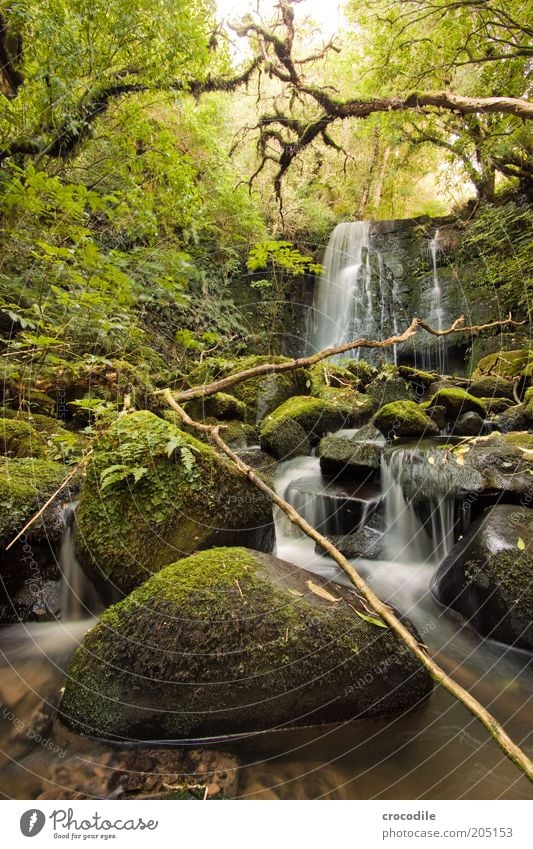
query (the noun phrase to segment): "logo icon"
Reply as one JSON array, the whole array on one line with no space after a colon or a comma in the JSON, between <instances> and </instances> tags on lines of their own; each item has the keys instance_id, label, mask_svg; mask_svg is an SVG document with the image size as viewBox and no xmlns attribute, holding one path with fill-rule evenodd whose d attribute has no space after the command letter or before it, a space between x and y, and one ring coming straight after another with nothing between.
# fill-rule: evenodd
<instances>
[{"instance_id":1,"label":"logo icon","mask_svg":"<svg viewBox=\"0 0 533 849\"><path fill-rule=\"evenodd\" d=\"M33 837L40 833L44 826L46 821L45 813L37 809L30 809L23 814L20 819L20 828L23 835L27 837Z\"/></svg>"}]
</instances>

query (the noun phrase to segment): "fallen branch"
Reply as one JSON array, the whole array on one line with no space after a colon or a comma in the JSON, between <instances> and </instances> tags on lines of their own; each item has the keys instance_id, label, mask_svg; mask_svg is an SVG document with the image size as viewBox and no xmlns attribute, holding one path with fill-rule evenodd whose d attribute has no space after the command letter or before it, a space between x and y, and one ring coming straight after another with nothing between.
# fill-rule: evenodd
<instances>
[{"instance_id":1,"label":"fallen branch","mask_svg":"<svg viewBox=\"0 0 533 849\"><path fill-rule=\"evenodd\" d=\"M390 627L421 662L435 682L445 689L466 707L469 712L483 724L491 736L509 759L533 782L533 763L523 751L513 742L499 722L466 690L452 679L426 652L417 639L396 616L390 607L378 597L349 562L332 543L309 524L289 503L282 498L257 475L252 468L243 462L220 437L221 426L207 425L193 420L177 402L168 388L161 393L169 405L181 418L186 425L200 432L208 434L211 442L230 459L235 466L255 487L268 496L283 511L290 521L321 546L339 566L359 593L386 624Z\"/></svg>"},{"instance_id":2,"label":"fallen branch","mask_svg":"<svg viewBox=\"0 0 533 849\"><path fill-rule=\"evenodd\" d=\"M295 359L280 363L263 364L200 386L196 386L189 389L176 392L175 397L178 402L183 402L194 399L208 397L218 392L222 392L243 381L267 374L280 373L301 368L307 368L327 358L361 348L372 348L376 349L385 348L404 343L417 334L421 329L435 336L446 336L459 333L465 333L476 334L484 330L512 326L523 326L525 321L517 322L511 318L482 325L466 326L464 317L460 316L448 329L439 330L432 327L419 318L414 318L408 328L402 333L380 341L363 338L334 347L329 348L308 357ZM162 394L165 390L160 390L158 394Z\"/></svg>"},{"instance_id":3,"label":"fallen branch","mask_svg":"<svg viewBox=\"0 0 533 849\"><path fill-rule=\"evenodd\" d=\"M44 504L38 511L26 524L13 540L6 546L5 551L9 550L27 531L40 517L48 507L78 472L82 466L86 463L92 453L92 449L87 452L87 453L74 469L64 480L61 484L47 500Z\"/></svg>"}]
</instances>

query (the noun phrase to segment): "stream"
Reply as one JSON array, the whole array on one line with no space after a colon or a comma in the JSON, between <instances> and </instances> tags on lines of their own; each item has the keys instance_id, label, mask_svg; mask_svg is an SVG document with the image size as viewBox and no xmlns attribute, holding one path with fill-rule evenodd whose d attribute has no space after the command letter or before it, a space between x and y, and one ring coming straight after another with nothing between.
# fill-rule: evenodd
<instances>
[{"instance_id":1,"label":"stream","mask_svg":"<svg viewBox=\"0 0 533 849\"><path fill-rule=\"evenodd\" d=\"M431 698L419 709L401 717L255 735L216 746L239 757L239 798L290 799L336 798L341 799L524 799L532 797L531 785L497 748L479 722L441 688L436 688ZM360 526L380 515L385 528L386 560L358 560L352 562L376 592L410 618L436 661L498 718L515 741L533 755L533 741L529 735L531 701L533 694L533 659L530 655L479 637L459 619L433 601L429 588L435 569L454 539L453 512L445 499L432 505L430 521L423 524L403 497L395 467L409 461L409 447L402 448L381 468L381 483L359 486L323 479L317 457L301 457L278 464L275 486L319 531L343 533L347 515ZM112 768L125 749L68 733L58 735L53 720L70 659L85 632L93 625L99 606L75 558L69 515L60 554L64 593L64 620L3 627L0 632L0 790L5 798L36 798L44 789L48 799L72 786L72 776ZM276 555L335 582L348 583L334 562L316 552L314 543L292 526L280 510L276 516ZM141 756L144 745L135 747Z\"/></svg>"}]
</instances>

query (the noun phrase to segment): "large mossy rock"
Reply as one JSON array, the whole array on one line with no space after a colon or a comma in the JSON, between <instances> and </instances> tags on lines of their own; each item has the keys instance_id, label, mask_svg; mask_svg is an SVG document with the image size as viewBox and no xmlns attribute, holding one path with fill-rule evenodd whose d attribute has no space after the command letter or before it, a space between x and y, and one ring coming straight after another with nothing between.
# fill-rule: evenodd
<instances>
[{"instance_id":1,"label":"large mossy rock","mask_svg":"<svg viewBox=\"0 0 533 849\"><path fill-rule=\"evenodd\" d=\"M292 396L304 394L307 390L308 377L304 369L282 372L267 372L261 376L238 383L224 391L245 405L245 420L254 425ZM250 369L267 364L280 364L291 360L285 356L249 356L229 360L222 358L208 358L188 375L188 381L191 386L200 385Z\"/></svg>"},{"instance_id":2,"label":"large mossy rock","mask_svg":"<svg viewBox=\"0 0 533 849\"><path fill-rule=\"evenodd\" d=\"M243 544L269 553L274 545L271 502L233 467L230 462L216 454L213 449L148 411L140 411L120 418L96 444L77 512L76 547L79 558L95 579L127 593L165 566L200 549L217 544Z\"/></svg>"},{"instance_id":3,"label":"large mossy rock","mask_svg":"<svg viewBox=\"0 0 533 849\"><path fill-rule=\"evenodd\" d=\"M261 447L279 459L287 458L299 454L308 454L311 446L316 444L326 433L344 428L354 427L371 414L372 402L365 395L349 390L349 397L335 398L328 400L306 396L296 396L285 402L264 419L260 433ZM343 393L347 390L331 390L335 392Z\"/></svg>"},{"instance_id":4,"label":"large mossy rock","mask_svg":"<svg viewBox=\"0 0 533 849\"><path fill-rule=\"evenodd\" d=\"M481 399L482 403L484 398L505 398L514 401L513 381L507 379L495 376L488 375L480 378L472 382L468 389L469 394L477 398Z\"/></svg>"},{"instance_id":5,"label":"large mossy rock","mask_svg":"<svg viewBox=\"0 0 533 849\"><path fill-rule=\"evenodd\" d=\"M440 432L437 425L418 404L413 401L406 400L387 404L380 409L373 419L373 425L389 440L395 437L411 437L436 435Z\"/></svg>"},{"instance_id":6,"label":"large mossy rock","mask_svg":"<svg viewBox=\"0 0 533 849\"><path fill-rule=\"evenodd\" d=\"M463 415L470 412L475 412L483 418L486 418L486 409L480 400L459 387L440 388L427 403L427 408L441 407L445 408L448 421L453 422L457 421Z\"/></svg>"},{"instance_id":7,"label":"large mossy rock","mask_svg":"<svg viewBox=\"0 0 533 849\"><path fill-rule=\"evenodd\" d=\"M533 510L511 505L500 505L489 510L472 526L468 534L456 544L439 569L433 583L433 593L439 602L461 613L479 633L505 643L526 649L533 650Z\"/></svg>"},{"instance_id":8,"label":"large mossy rock","mask_svg":"<svg viewBox=\"0 0 533 849\"><path fill-rule=\"evenodd\" d=\"M41 437L36 430L28 421L11 418L0 418L0 452L6 456L14 458L30 457L43 458L45 453L44 443Z\"/></svg>"},{"instance_id":9,"label":"large mossy rock","mask_svg":"<svg viewBox=\"0 0 533 849\"><path fill-rule=\"evenodd\" d=\"M1 457L0 462L0 547L5 546L22 528L25 523L38 511L61 484L69 472L62 464L34 458L10 459ZM52 521L51 512L32 526L30 535L32 539L44 536L51 540L57 537L58 530L57 517Z\"/></svg>"},{"instance_id":10,"label":"large mossy rock","mask_svg":"<svg viewBox=\"0 0 533 849\"><path fill-rule=\"evenodd\" d=\"M60 713L64 722L80 732L107 738L146 739L197 738L396 714L422 703L433 687L426 672L390 629L375 626L353 612L359 607L356 594L285 562L241 548L222 548L199 553L164 569L103 615L99 623L87 634L70 667Z\"/></svg>"},{"instance_id":11,"label":"large mossy rock","mask_svg":"<svg viewBox=\"0 0 533 849\"><path fill-rule=\"evenodd\" d=\"M481 359L472 375L472 379L476 381L486 376L498 377L512 380L518 377L528 375L530 369L533 364L533 351L529 349L517 349L519 350L501 351L489 355Z\"/></svg>"},{"instance_id":12,"label":"large mossy rock","mask_svg":"<svg viewBox=\"0 0 533 849\"><path fill-rule=\"evenodd\" d=\"M411 383L401 376L395 366L387 366L373 381L366 386L365 391L373 400L376 406L382 406L399 401L403 401L414 400L415 395L415 391Z\"/></svg>"},{"instance_id":13,"label":"large mossy rock","mask_svg":"<svg viewBox=\"0 0 533 849\"><path fill-rule=\"evenodd\" d=\"M521 431L533 428L533 388L529 388L525 394L523 403L511 407L494 417L493 424L496 429L504 433L512 431Z\"/></svg>"}]
</instances>

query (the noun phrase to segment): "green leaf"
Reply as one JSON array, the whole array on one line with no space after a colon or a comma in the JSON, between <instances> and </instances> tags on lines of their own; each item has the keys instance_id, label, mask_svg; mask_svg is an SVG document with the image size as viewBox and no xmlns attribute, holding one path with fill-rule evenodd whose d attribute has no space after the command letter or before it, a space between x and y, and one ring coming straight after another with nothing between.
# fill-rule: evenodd
<instances>
[{"instance_id":1,"label":"green leaf","mask_svg":"<svg viewBox=\"0 0 533 849\"><path fill-rule=\"evenodd\" d=\"M520 551L524 551L526 549L526 545L524 540L520 537L517 540L517 547Z\"/></svg>"},{"instance_id":2,"label":"green leaf","mask_svg":"<svg viewBox=\"0 0 533 849\"><path fill-rule=\"evenodd\" d=\"M388 628L387 624L377 617L365 614L353 608L355 612L360 618L369 623L381 628Z\"/></svg>"}]
</instances>

